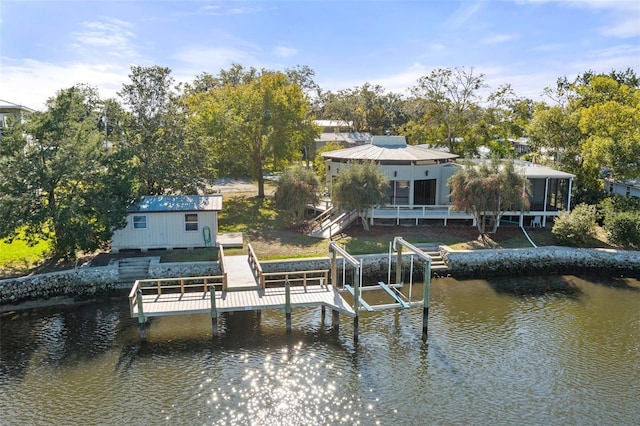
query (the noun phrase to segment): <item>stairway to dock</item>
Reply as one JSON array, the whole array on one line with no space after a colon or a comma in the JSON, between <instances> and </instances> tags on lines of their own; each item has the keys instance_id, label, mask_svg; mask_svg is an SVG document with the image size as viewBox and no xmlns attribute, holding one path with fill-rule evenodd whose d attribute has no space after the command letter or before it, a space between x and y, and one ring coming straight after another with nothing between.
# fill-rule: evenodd
<instances>
[{"instance_id":1,"label":"stairway to dock","mask_svg":"<svg viewBox=\"0 0 640 426\"><path fill-rule=\"evenodd\" d=\"M118 282L121 284L132 284L137 280L149 278L149 267L152 257L131 257L118 260Z\"/></svg>"}]
</instances>

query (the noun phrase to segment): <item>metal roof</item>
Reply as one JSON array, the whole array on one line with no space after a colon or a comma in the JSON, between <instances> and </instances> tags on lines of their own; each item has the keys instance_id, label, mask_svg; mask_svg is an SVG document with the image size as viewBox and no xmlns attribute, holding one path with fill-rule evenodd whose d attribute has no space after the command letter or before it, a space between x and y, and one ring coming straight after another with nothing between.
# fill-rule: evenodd
<instances>
[{"instance_id":1,"label":"metal roof","mask_svg":"<svg viewBox=\"0 0 640 426\"><path fill-rule=\"evenodd\" d=\"M174 196L143 196L140 202L129 210L131 212L175 212L198 211L220 211L222 208L222 194L213 194L211 195L196 195Z\"/></svg>"},{"instance_id":2,"label":"metal roof","mask_svg":"<svg viewBox=\"0 0 640 426\"><path fill-rule=\"evenodd\" d=\"M575 177L575 175L554 169L550 167L537 164L522 160L514 160L514 170L519 174L527 178L534 179L548 178L571 179ZM464 160L459 164L463 167L470 163L474 164L489 163L491 160L481 159L475 159L473 160Z\"/></svg>"},{"instance_id":3,"label":"metal roof","mask_svg":"<svg viewBox=\"0 0 640 426\"><path fill-rule=\"evenodd\" d=\"M428 148L428 145L395 145L379 146L372 144L366 144L345 149L325 152L321 154L325 159L329 159L353 161L360 160L387 161L403 161L408 163L418 161L435 161L452 160L458 158L458 155L453 154Z\"/></svg>"}]
</instances>

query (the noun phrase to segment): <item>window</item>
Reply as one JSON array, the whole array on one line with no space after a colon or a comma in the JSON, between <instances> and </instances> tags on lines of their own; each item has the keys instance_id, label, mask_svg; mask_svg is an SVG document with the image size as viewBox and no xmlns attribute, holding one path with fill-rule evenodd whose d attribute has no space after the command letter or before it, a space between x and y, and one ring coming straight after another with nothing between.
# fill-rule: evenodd
<instances>
[{"instance_id":1,"label":"window","mask_svg":"<svg viewBox=\"0 0 640 426\"><path fill-rule=\"evenodd\" d=\"M188 213L190 214L185 214L185 231L198 231L198 215L193 213Z\"/></svg>"},{"instance_id":2,"label":"window","mask_svg":"<svg viewBox=\"0 0 640 426\"><path fill-rule=\"evenodd\" d=\"M147 216L145 215L134 215L132 219L133 229L137 229L141 230L143 229L147 229Z\"/></svg>"},{"instance_id":3,"label":"window","mask_svg":"<svg viewBox=\"0 0 640 426\"><path fill-rule=\"evenodd\" d=\"M409 205L410 185L410 181L390 181L388 190L387 195L387 203L390 205Z\"/></svg>"}]
</instances>

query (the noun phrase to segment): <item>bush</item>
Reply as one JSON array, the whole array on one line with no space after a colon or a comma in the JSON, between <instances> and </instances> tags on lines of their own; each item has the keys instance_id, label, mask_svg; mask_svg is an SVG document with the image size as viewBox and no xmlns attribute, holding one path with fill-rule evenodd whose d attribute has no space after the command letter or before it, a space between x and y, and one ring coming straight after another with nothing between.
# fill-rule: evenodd
<instances>
[{"instance_id":1,"label":"bush","mask_svg":"<svg viewBox=\"0 0 640 426\"><path fill-rule=\"evenodd\" d=\"M640 247L640 212L623 212L621 213L608 213L605 219L605 230L608 232L610 241L615 244L632 247Z\"/></svg>"},{"instance_id":2,"label":"bush","mask_svg":"<svg viewBox=\"0 0 640 426\"><path fill-rule=\"evenodd\" d=\"M305 211L308 205L317 205L319 201L318 193L320 186L318 178L312 170L300 167L286 170L279 179L277 189L274 195L274 199L277 207L286 213L293 221L295 226L299 226L303 221Z\"/></svg>"},{"instance_id":3,"label":"bush","mask_svg":"<svg viewBox=\"0 0 640 426\"><path fill-rule=\"evenodd\" d=\"M552 233L559 244L579 247L588 245L592 238L594 238L596 233L596 207L592 205L578 204L571 213L562 214L556 218L554 225L552 229Z\"/></svg>"}]
</instances>

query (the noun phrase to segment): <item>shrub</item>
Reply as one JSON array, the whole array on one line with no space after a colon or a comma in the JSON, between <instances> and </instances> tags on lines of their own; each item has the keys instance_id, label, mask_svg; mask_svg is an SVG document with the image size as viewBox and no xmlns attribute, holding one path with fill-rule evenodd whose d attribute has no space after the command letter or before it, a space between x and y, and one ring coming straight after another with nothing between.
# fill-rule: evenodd
<instances>
[{"instance_id":1,"label":"shrub","mask_svg":"<svg viewBox=\"0 0 640 426\"><path fill-rule=\"evenodd\" d=\"M297 227L303 222L305 211L308 205L317 205L319 201L318 193L320 185L317 177L312 170L300 167L291 169L287 169L282 175L279 180L277 189L274 196L276 207L284 211L293 221Z\"/></svg>"},{"instance_id":2,"label":"shrub","mask_svg":"<svg viewBox=\"0 0 640 426\"><path fill-rule=\"evenodd\" d=\"M574 246L586 246L595 235L596 231L596 209L594 205L578 204L571 213L562 214L556 218L554 225L552 229L552 233L559 244Z\"/></svg>"},{"instance_id":3,"label":"shrub","mask_svg":"<svg viewBox=\"0 0 640 426\"><path fill-rule=\"evenodd\" d=\"M640 247L640 212L624 212L620 213L608 213L605 219L605 230L608 232L610 241L615 244L633 247Z\"/></svg>"}]
</instances>

